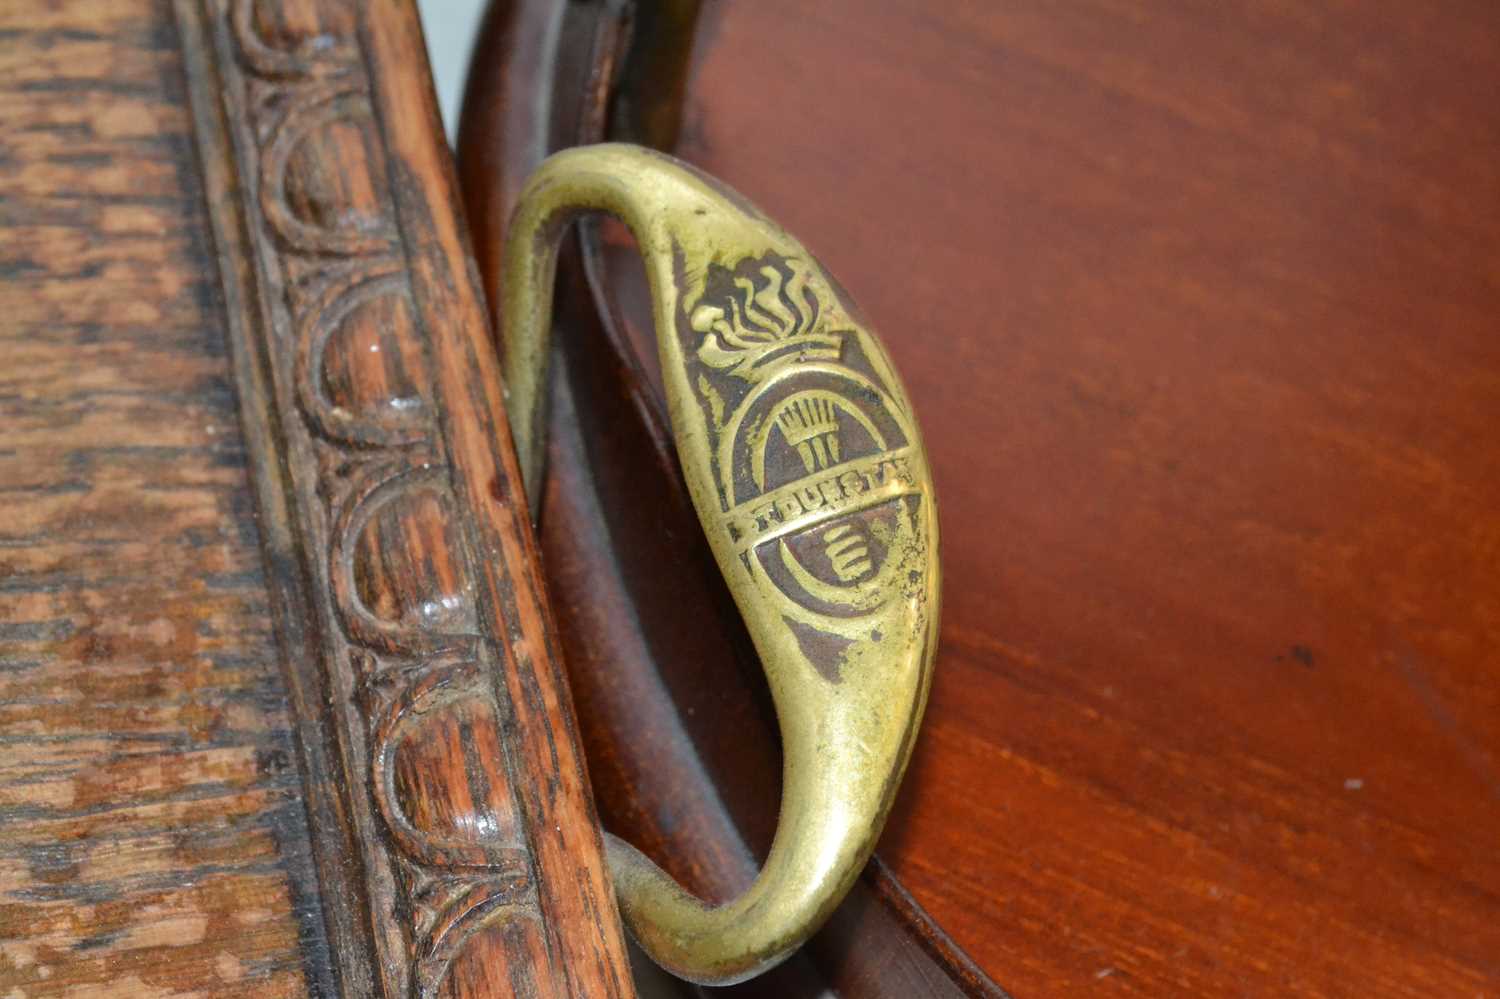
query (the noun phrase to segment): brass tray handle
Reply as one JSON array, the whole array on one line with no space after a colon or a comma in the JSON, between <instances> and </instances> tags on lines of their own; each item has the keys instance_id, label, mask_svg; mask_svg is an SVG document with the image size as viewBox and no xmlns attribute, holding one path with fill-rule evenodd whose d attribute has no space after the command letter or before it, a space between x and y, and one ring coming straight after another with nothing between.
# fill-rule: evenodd
<instances>
[{"instance_id":1,"label":"brass tray handle","mask_svg":"<svg viewBox=\"0 0 1500 999\"><path fill-rule=\"evenodd\" d=\"M639 147L610 144L561 151L543 163L527 184L512 220L505 250L502 311L509 415L527 490L535 501L544 451L540 431L558 243L568 224L595 211L619 217L634 234L645 262L674 437L695 509L763 662L779 720L784 749L783 798L777 831L764 868L746 893L720 906L694 897L630 844L607 836L608 857L625 923L647 954L677 976L704 984L728 984L750 978L783 960L824 922L853 883L874 847L907 764L927 697L939 612L938 529L928 464L909 402L886 352L843 292L806 249L738 195L680 161Z\"/></svg>"}]
</instances>

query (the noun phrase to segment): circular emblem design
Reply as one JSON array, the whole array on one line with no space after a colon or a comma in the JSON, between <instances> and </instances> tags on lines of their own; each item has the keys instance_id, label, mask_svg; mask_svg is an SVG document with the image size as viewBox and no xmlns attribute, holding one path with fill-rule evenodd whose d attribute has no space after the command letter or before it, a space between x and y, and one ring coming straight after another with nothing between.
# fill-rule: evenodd
<instances>
[{"instance_id":1,"label":"circular emblem design","mask_svg":"<svg viewBox=\"0 0 1500 999\"><path fill-rule=\"evenodd\" d=\"M814 625L818 618L846 618L871 613L900 589L890 582L917 553L916 521L920 504L919 485L910 446L914 436L895 402L872 381L841 366L814 363L790 366L753 388L726 428L721 459L724 492L731 508L730 523L748 570L777 594L794 618Z\"/></svg>"}]
</instances>

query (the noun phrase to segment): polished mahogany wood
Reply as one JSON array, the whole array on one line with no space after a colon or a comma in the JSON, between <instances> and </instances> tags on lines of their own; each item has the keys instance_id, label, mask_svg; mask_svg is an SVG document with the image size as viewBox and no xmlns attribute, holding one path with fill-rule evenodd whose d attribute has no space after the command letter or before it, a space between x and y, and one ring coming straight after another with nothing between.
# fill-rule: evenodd
<instances>
[{"instance_id":1,"label":"polished mahogany wood","mask_svg":"<svg viewBox=\"0 0 1500 999\"><path fill-rule=\"evenodd\" d=\"M182 0L13 15L15 119L6 152L19 169L6 183L5 404L0 485L16 497L0 570L3 707L0 728L0 995L139 996L233 995L443 997L635 995L506 428L494 352L460 224L448 150L437 119L414 5L311 0Z\"/></svg>"},{"instance_id":2,"label":"polished mahogany wood","mask_svg":"<svg viewBox=\"0 0 1500 999\"><path fill-rule=\"evenodd\" d=\"M1262 0L1244 4L704 4L673 150L740 189L803 238L864 306L908 381L934 463L944 527L945 621L926 730L880 855L921 906L998 982L1016 995L1486 995L1500 988L1500 656L1494 538L1500 527L1500 471L1491 437L1500 420L1500 116L1500 12L1484 3L1338 5ZM587 506L561 530L543 519L544 544L604 813L665 850L692 842L702 811L668 807L681 780L632 750L630 663L649 659L678 734L741 809L752 845L774 792L744 785L773 761L739 672L714 665L737 646L732 619L713 626L691 520L681 517L650 374L624 334L564 348L570 373L555 395L582 461L555 446L552 496ZM593 263L601 313L642 325L626 247L607 232ZM589 603L601 585L632 599Z\"/></svg>"},{"instance_id":3,"label":"polished mahogany wood","mask_svg":"<svg viewBox=\"0 0 1500 999\"><path fill-rule=\"evenodd\" d=\"M706 897L726 900L748 887L768 846L778 813L780 761L766 683L679 483L676 461L665 427L648 387L649 374L631 359L623 336L654 344L650 330L601 321L583 270L602 266L598 229L586 227L590 239L560 267L559 299L562 351L552 379L548 486L539 511L544 558L596 793L605 825L639 845L679 880ZM532 0L494 5L477 46L460 140L460 165L481 272L492 295L499 293L499 250L519 184L547 150L610 135L666 141L681 110L673 105L690 53L671 48L691 42L696 4L674 2L646 12L632 7ZM808 950L761 979L736 987L741 995L957 996L998 994L998 990L926 916L878 861ZM662 537L678 539L689 572L663 571Z\"/></svg>"}]
</instances>

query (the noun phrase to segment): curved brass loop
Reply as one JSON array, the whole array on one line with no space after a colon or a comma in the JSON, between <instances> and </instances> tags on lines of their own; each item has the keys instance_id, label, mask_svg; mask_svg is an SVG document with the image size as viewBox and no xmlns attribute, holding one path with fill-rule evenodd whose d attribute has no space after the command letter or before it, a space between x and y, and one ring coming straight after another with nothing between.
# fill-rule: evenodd
<instances>
[{"instance_id":1,"label":"curved brass loop","mask_svg":"<svg viewBox=\"0 0 1500 999\"><path fill-rule=\"evenodd\" d=\"M632 230L646 263L674 438L695 508L762 660L777 711L784 748L783 802L773 845L761 874L743 896L714 907L692 896L631 845L609 836L608 856L625 922L649 955L672 973L704 984L728 984L754 976L785 958L829 917L872 851L906 766L927 696L939 611L936 510L926 457L907 397L881 344L807 250L737 195L677 160L638 147L610 144L567 150L548 159L528 182L512 221L505 251L502 311L510 418L528 490L535 499L543 450L539 432L558 241L567 225L585 212L616 215Z\"/></svg>"}]
</instances>

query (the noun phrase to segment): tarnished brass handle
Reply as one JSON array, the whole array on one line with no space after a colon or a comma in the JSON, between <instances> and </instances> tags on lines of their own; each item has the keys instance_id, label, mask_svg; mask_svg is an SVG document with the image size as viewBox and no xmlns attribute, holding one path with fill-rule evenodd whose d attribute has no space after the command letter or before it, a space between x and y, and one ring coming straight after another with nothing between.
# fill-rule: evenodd
<instances>
[{"instance_id":1,"label":"tarnished brass handle","mask_svg":"<svg viewBox=\"0 0 1500 999\"><path fill-rule=\"evenodd\" d=\"M885 350L809 252L735 193L670 157L632 146L602 145L558 152L531 177L513 218L505 251L502 314L507 361L507 406L527 488L535 499L543 453L540 426L557 247L565 226L586 212L616 215L633 231L646 264L673 431L684 473L701 522L762 660L777 711L784 748L783 798L777 831L765 867L744 895L717 907L693 897L634 847L609 836L608 857L625 921L640 944L663 968L702 984L728 984L754 976L785 958L829 917L870 855L906 766L927 696L939 611L936 511L926 457L908 401Z\"/></svg>"}]
</instances>

